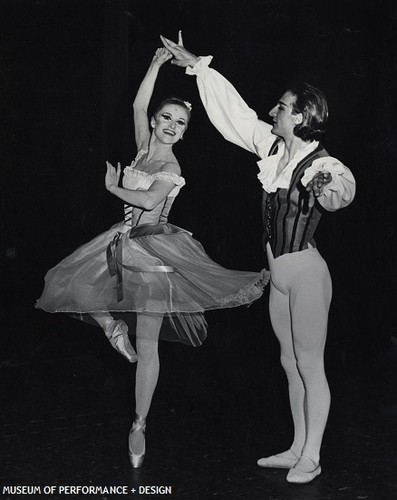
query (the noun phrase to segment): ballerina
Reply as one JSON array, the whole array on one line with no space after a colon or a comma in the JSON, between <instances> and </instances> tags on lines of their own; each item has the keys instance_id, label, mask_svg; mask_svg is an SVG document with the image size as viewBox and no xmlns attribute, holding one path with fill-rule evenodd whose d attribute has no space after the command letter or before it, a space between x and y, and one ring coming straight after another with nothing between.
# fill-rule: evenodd
<instances>
[{"instance_id":1,"label":"ballerina","mask_svg":"<svg viewBox=\"0 0 397 500\"><path fill-rule=\"evenodd\" d=\"M109 192L124 201L124 220L79 248L47 273L43 293L35 306L49 312L62 312L100 326L113 347L131 363L137 362L135 389L135 418L129 434L129 459L134 468L141 467L145 454L145 438L146 420L159 375L158 339L163 339L198 346L206 339L207 329L204 311L247 305L260 298L269 279L269 273L265 270L258 272L229 270L214 262L206 253L201 244L187 231L168 222L168 217L174 200L185 183L180 166L173 152L173 147L187 131L192 111L190 103L177 97L171 97L160 103L152 116L148 116L148 108L160 67L173 56L167 49L157 49L138 91L133 106L137 155L131 164L123 169L122 186L120 188L121 165L114 166L108 162L104 185ZM129 317L136 313L136 326L129 329ZM131 343L130 336L135 336L136 351Z\"/></svg>"}]
</instances>

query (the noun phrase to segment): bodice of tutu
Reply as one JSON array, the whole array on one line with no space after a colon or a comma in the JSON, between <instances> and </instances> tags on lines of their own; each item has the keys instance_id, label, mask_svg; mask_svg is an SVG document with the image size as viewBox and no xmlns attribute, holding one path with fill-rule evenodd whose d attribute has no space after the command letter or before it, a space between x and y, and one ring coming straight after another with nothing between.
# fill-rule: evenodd
<instances>
[{"instance_id":1,"label":"bodice of tutu","mask_svg":"<svg viewBox=\"0 0 397 500\"><path fill-rule=\"evenodd\" d=\"M126 225L134 227L143 224L150 224L167 223L170 210L173 203L181 188L185 183L184 178L173 173L167 172L158 172L154 174L149 174L135 168L135 164L138 158L138 155L133 163L124 169L124 174L122 183L124 188L132 190L148 190L155 180L163 180L171 182L175 184L175 186L166 198L152 210L144 210L129 204L124 204L124 214L125 212L124 222Z\"/></svg>"}]
</instances>

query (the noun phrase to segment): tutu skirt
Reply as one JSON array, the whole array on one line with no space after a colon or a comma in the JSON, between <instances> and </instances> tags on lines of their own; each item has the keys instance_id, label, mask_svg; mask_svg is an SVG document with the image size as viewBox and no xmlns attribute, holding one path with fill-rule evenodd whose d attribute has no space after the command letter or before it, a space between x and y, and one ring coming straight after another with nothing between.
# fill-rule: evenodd
<instances>
[{"instance_id":1,"label":"tutu skirt","mask_svg":"<svg viewBox=\"0 0 397 500\"><path fill-rule=\"evenodd\" d=\"M196 346L201 344L206 336L205 310L210 310L247 305L260 298L269 279L268 271L255 272L230 270L218 265L207 255L200 242L194 239L189 232L170 224L146 224L130 229L121 222L77 249L46 274L44 291L35 306L51 313L65 313L89 322L96 323L89 314L112 313L125 320L132 313L138 313L163 316L172 328L162 328L159 338L181 342Z\"/></svg>"}]
</instances>

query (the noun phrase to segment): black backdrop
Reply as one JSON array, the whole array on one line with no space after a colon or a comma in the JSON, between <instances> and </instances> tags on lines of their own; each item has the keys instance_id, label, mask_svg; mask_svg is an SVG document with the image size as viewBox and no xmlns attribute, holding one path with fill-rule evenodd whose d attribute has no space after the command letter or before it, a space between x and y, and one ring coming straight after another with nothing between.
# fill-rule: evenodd
<instances>
[{"instance_id":1,"label":"black backdrop","mask_svg":"<svg viewBox=\"0 0 397 500\"><path fill-rule=\"evenodd\" d=\"M357 181L357 195L353 204L345 210L325 216L317 236L318 245L329 264L335 288L330 321L330 352L341 353L353 362L365 362L386 346L395 333L396 285L394 175L396 164L395 141L396 119L396 39L397 9L394 1L336 0L245 0L171 0L164 2L149 0L3 0L0 5L0 83L1 179L2 359L23 356L40 340L45 315L32 307L42 290L44 272L75 248L122 218L122 205L103 189L104 161L129 163L135 154L130 110L137 87L156 48L160 45L159 33L176 40L178 28L183 30L186 47L199 55L213 54L213 66L226 76L264 120L288 81L302 78L322 88L328 98L331 115L325 144L329 152L352 169ZM176 148L187 183L174 206L171 222L191 230L215 260L227 267L258 270L266 264L261 244L260 186L256 178L256 157L224 141L208 120L200 104L194 78L185 76L182 69L169 65L161 70L153 101L174 93L193 103L193 118L186 137ZM261 309L267 315L266 300Z\"/></svg>"}]
</instances>

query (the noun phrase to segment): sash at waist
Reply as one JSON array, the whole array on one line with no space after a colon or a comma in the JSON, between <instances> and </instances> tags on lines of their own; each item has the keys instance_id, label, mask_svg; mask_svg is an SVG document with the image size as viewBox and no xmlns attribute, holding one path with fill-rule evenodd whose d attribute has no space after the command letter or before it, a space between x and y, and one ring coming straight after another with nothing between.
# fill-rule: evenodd
<instances>
[{"instance_id":1,"label":"sash at waist","mask_svg":"<svg viewBox=\"0 0 397 500\"><path fill-rule=\"evenodd\" d=\"M118 301L123 300L122 269L125 269L131 272L167 273L175 272L175 268L171 266L161 265L152 265L130 266L123 263L122 248L121 240L125 233L117 232L107 248L107 262L109 271L112 276L116 275L117 279L117 283L116 288ZM188 232L183 229L167 223L168 224L144 224L134 227L129 230L128 238L133 239L151 235L165 234L165 235L183 232Z\"/></svg>"},{"instance_id":2,"label":"sash at waist","mask_svg":"<svg viewBox=\"0 0 397 500\"><path fill-rule=\"evenodd\" d=\"M150 235L165 234L167 235L182 232L188 232L183 229L168 223L164 224L159 223L157 224L153 224L147 223L149 224L144 224L136 226L131 228L129 232L129 238L138 238L144 236Z\"/></svg>"}]
</instances>

